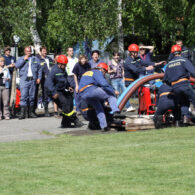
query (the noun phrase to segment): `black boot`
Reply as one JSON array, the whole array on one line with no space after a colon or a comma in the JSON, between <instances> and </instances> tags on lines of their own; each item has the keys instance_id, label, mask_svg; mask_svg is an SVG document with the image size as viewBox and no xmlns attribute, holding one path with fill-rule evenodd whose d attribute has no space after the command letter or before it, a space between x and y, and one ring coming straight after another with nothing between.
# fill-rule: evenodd
<instances>
[{"instance_id":1,"label":"black boot","mask_svg":"<svg viewBox=\"0 0 195 195\"><path fill-rule=\"evenodd\" d=\"M82 127L84 124L77 118L76 114L72 115L70 118L71 122L75 123L74 124L74 127Z\"/></svg>"},{"instance_id":2,"label":"black boot","mask_svg":"<svg viewBox=\"0 0 195 195\"><path fill-rule=\"evenodd\" d=\"M18 118L20 120L25 119L26 115L26 111L27 107L23 106L21 106L20 114Z\"/></svg>"},{"instance_id":3,"label":"black boot","mask_svg":"<svg viewBox=\"0 0 195 195\"><path fill-rule=\"evenodd\" d=\"M161 115L157 116L154 116L153 121L154 119L154 124L156 129L159 129L164 127L163 124L163 116Z\"/></svg>"},{"instance_id":4,"label":"black boot","mask_svg":"<svg viewBox=\"0 0 195 195\"><path fill-rule=\"evenodd\" d=\"M71 127L71 121L69 120L70 119L65 116L63 116L61 123L61 128L67 128Z\"/></svg>"},{"instance_id":5,"label":"black boot","mask_svg":"<svg viewBox=\"0 0 195 195\"><path fill-rule=\"evenodd\" d=\"M110 131L110 128L108 127L104 127L106 128L101 129L101 132L106 132Z\"/></svg>"},{"instance_id":6,"label":"black boot","mask_svg":"<svg viewBox=\"0 0 195 195\"><path fill-rule=\"evenodd\" d=\"M30 106L29 109L29 118L37 118L37 116L34 112L34 106Z\"/></svg>"}]
</instances>

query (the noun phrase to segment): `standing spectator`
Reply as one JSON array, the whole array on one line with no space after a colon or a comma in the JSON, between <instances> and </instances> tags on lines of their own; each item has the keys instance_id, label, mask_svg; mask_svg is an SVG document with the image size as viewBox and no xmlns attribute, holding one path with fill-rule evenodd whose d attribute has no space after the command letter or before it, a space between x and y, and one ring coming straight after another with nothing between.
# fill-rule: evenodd
<instances>
[{"instance_id":1,"label":"standing spectator","mask_svg":"<svg viewBox=\"0 0 195 195\"><path fill-rule=\"evenodd\" d=\"M42 72L41 65L40 67L40 62L38 58L34 56L31 56L31 48L30 46L26 46L24 50L25 55L18 59L15 66L19 69L20 82L21 98L20 104L21 106L21 114L18 120L25 119L26 112L27 110L27 106L29 106L29 117L32 118L37 118L36 114L34 112L35 94L36 88L36 84L39 84L41 80Z\"/></svg>"},{"instance_id":2,"label":"standing spectator","mask_svg":"<svg viewBox=\"0 0 195 195\"><path fill-rule=\"evenodd\" d=\"M72 71L75 65L78 61L79 60L75 57L74 56L74 51L72 47L69 47L67 50L68 63L66 69L66 71L68 75L68 82L69 82L71 87L74 88L75 88L74 75L74 73Z\"/></svg>"},{"instance_id":3,"label":"standing spectator","mask_svg":"<svg viewBox=\"0 0 195 195\"><path fill-rule=\"evenodd\" d=\"M140 44L139 47L140 51L139 49L139 56L144 63L150 64L154 64L154 63L153 61L152 63L152 58L153 54L154 46L146 46L142 44ZM157 65L163 65L161 64L166 63L166 61L159 61L161 62L155 63L155 65L159 66ZM153 74L154 72L154 68L153 70L147 71L146 70L146 74Z\"/></svg>"},{"instance_id":4,"label":"standing spectator","mask_svg":"<svg viewBox=\"0 0 195 195\"><path fill-rule=\"evenodd\" d=\"M87 71L91 69L91 67L86 56L82 55L80 55L79 60L78 64L77 62L72 72L74 73L75 86L75 90L77 94L78 92L79 82L81 78L82 74L83 74Z\"/></svg>"},{"instance_id":5,"label":"standing spectator","mask_svg":"<svg viewBox=\"0 0 195 195\"><path fill-rule=\"evenodd\" d=\"M118 52L114 52L113 55L111 62L109 64L108 68L108 72L110 75L111 83L113 88L121 94L126 88L125 86L124 79L124 75L123 60L121 60ZM131 112L136 110L135 108L130 105L129 100L126 105L127 111L127 112Z\"/></svg>"},{"instance_id":6,"label":"standing spectator","mask_svg":"<svg viewBox=\"0 0 195 195\"><path fill-rule=\"evenodd\" d=\"M9 69L10 74L12 75L13 73L14 68L15 58L14 57L9 54L11 54L11 50L10 46L6 46L4 49L4 56L3 56L5 60L5 64Z\"/></svg>"},{"instance_id":7,"label":"standing spectator","mask_svg":"<svg viewBox=\"0 0 195 195\"><path fill-rule=\"evenodd\" d=\"M141 44L139 45L140 51L139 50L140 54L139 53L140 58L145 62L149 62L148 63L152 62L152 59L151 59L153 55L154 46L145 46L144 44ZM147 51L148 50L150 51Z\"/></svg>"},{"instance_id":8,"label":"standing spectator","mask_svg":"<svg viewBox=\"0 0 195 195\"><path fill-rule=\"evenodd\" d=\"M79 99L77 98L79 98L78 94L79 90L78 91L79 87L79 84L81 77L86 71L90 70L91 67L89 63L88 62L87 57L83 55L80 55L79 60L79 61L75 66L73 70L74 75L75 87L75 93L74 95L75 99L75 103L77 111L78 111L78 108L77 107Z\"/></svg>"},{"instance_id":9,"label":"standing spectator","mask_svg":"<svg viewBox=\"0 0 195 195\"><path fill-rule=\"evenodd\" d=\"M47 48L43 46L43 47L40 48L40 56L37 58L39 58L42 71L41 86L42 90L43 106L44 104L45 116L47 117L51 116L50 115L48 111L49 97L47 94L49 93L46 92L46 88L44 87L46 79L48 76L51 69L53 65L53 60L48 56L47 55ZM38 88L37 86L37 92L38 90L39 86ZM38 92L37 95L38 97Z\"/></svg>"},{"instance_id":10,"label":"standing spectator","mask_svg":"<svg viewBox=\"0 0 195 195\"><path fill-rule=\"evenodd\" d=\"M94 50L93 52L92 50L92 58L89 62L92 69L96 67L97 67L97 65L102 61L99 59L100 53L98 50Z\"/></svg>"},{"instance_id":11,"label":"standing spectator","mask_svg":"<svg viewBox=\"0 0 195 195\"><path fill-rule=\"evenodd\" d=\"M6 120L8 120L10 119L9 104L9 84L10 76L9 69L4 65L5 61L4 57L0 57L0 119L1 120L3 115ZM1 107L2 106L3 104L3 107Z\"/></svg>"},{"instance_id":12,"label":"standing spectator","mask_svg":"<svg viewBox=\"0 0 195 195\"><path fill-rule=\"evenodd\" d=\"M177 39L176 41L176 45L178 45L182 48L181 55L183 57L191 61L191 54L188 48L184 46L183 45L183 41L181 39ZM168 61L171 61L174 57L173 53L170 53L169 58L168 56Z\"/></svg>"}]
</instances>

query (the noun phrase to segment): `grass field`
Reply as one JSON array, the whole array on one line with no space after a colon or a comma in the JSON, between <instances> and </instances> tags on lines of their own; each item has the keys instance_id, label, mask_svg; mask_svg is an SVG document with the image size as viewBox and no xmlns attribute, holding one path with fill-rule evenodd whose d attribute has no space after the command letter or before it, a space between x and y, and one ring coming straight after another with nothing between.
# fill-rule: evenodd
<instances>
[{"instance_id":1,"label":"grass field","mask_svg":"<svg viewBox=\"0 0 195 195\"><path fill-rule=\"evenodd\" d=\"M84 194L126 194L156 194L195 194L195 127L189 127L187 128L175 128L127 133L104 134L89 136L74 136L64 135L55 139L36 141L9 143L0 143L0 194L34 194L40 195L43 194L73 194L77 195Z\"/></svg>"}]
</instances>

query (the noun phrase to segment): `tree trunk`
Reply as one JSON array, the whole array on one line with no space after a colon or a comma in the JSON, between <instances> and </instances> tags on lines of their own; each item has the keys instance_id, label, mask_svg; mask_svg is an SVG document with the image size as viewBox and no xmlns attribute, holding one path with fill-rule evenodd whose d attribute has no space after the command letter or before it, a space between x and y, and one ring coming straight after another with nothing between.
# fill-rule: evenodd
<instances>
[{"instance_id":1,"label":"tree trunk","mask_svg":"<svg viewBox=\"0 0 195 195\"><path fill-rule=\"evenodd\" d=\"M41 44L41 40L38 32L36 26L37 17L36 10L36 4L37 6L36 0L31 0L32 6L31 11L30 9L31 13L31 25L30 30L32 38L34 45L34 46L36 53L39 53L39 51Z\"/></svg>"},{"instance_id":2,"label":"tree trunk","mask_svg":"<svg viewBox=\"0 0 195 195\"><path fill-rule=\"evenodd\" d=\"M122 15L122 0L118 0L118 44L119 54L120 52L123 56L124 54L124 39L123 30Z\"/></svg>"}]
</instances>

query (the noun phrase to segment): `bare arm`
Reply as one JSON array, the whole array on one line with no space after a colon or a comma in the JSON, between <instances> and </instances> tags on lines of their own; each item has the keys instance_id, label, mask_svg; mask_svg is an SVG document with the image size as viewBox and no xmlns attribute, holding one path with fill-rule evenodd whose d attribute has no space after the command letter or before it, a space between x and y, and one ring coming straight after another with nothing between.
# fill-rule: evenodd
<instances>
[{"instance_id":1,"label":"bare arm","mask_svg":"<svg viewBox=\"0 0 195 195\"><path fill-rule=\"evenodd\" d=\"M75 88L76 93L80 92L79 91L78 89L79 89L78 83L78 79L76 75L74 74Z\"/></svg>"}]
</instances>

